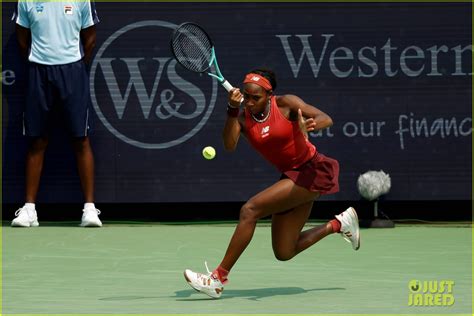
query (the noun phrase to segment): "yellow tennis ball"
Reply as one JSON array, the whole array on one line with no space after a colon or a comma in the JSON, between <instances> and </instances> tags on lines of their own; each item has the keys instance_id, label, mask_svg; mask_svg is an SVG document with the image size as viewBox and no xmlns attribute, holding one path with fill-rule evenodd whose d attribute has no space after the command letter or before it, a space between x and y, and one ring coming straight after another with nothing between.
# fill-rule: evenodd
<instances>
[{"instance_id":1,"label":"yellow tennis ball","mask_svg":"<svg viewBox=\"0 0 474 316\"><path fill-rule=\"evenodd\" d=\"M216 150L211 146L207 146L202 150L202 154L204 158L209 160L213 159L216 155Z\"/></svg>"}]
</instances>

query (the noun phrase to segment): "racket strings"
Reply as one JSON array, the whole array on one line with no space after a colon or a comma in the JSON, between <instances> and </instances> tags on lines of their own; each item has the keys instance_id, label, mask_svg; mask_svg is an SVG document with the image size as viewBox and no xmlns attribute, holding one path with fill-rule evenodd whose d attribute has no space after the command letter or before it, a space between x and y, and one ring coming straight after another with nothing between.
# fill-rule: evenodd
<instances>
[{"instance_id":1,"label":"racket strings","mask_svg":"<svg viewBox=\"0 0 474 316\"><path fill-rule=\"evenodd\" d=\"M212 61L212 44L207 35L199 28L191 24L187 24L175 31L172 41L172 49L177 60L185 67L190 70L197 72L203 72L209 69Z\"/></svg>"}]
</instances>

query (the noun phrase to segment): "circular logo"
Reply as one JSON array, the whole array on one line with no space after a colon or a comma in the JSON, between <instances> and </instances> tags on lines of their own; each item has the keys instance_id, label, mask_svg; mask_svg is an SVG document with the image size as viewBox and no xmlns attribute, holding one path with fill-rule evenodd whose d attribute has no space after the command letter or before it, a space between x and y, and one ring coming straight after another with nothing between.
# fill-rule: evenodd
<instances>
[{"instance_id":1,"label":"circular logo","mask_svg":"<svg viewBox=\"0 0 474 316\"><path fill-rule=\"evenodd\" d=\"M420 291L421 287L421 282L417 280L410 280L408 286L411 292L416 293Z\"/></svg>"},{"instance_id":2,"label":"circular logo","mask_svg":"<svg viewBox=\"0 0 474 316\"><path fill-rule=\"evenodd\" d=\"M193 73L185 70L172 58L169 46L170 32L178 26L161 20L148 20L130 24L116 31L100 47L91 66L90 79L91 101L97 115L106 128L115 136L126 143L140 148L153 149L164 149L183 143L195 135L206 123L214 108L217 96L218 82L206 75Z\"/></svg>"}]
</instances>

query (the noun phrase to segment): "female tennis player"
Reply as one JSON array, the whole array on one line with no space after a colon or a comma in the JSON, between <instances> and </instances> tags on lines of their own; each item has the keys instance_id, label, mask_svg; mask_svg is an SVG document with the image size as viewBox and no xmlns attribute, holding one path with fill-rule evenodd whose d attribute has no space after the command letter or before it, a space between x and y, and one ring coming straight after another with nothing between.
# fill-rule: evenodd
<instances>
[{"instance_id":1,"label":"female tennis player","mask_svg":"<svg viewBox=\"0 0 474 316\"><path fill-rule=\"evenodd\" d=\"M318 152L315 146L308 141L307 131L324 129L333 125L332 119L325 113L294 95L274 95L277 84L274 73L266 69L255 69L246 75L243 84L243 90L235 88L230 91L226 120L223 132L224 148L229 151L235 150L241 134L245 136L254 149L282 173L280 180L254 196L243 205L240 211L239 222L231 239L223 260L217 268L210 272L206 264L207 274L197 273L188 269L184 271L185 280L195 289L216 299L221 296L230 271L251 240L258 220L271 215L272 244L276 259L284 261L290 259L330 234L341 233L344 238L351 243L354 250L358 250L360 245L359 225L356 211L351 207L326 224L303 231L303 227L308 219L312 208L313 202L322 195L334 193L339 190L338 180L339 170L338 162ZM241 113L239 107L242 102L244 109Z\"/></svg>"}]
</instances>

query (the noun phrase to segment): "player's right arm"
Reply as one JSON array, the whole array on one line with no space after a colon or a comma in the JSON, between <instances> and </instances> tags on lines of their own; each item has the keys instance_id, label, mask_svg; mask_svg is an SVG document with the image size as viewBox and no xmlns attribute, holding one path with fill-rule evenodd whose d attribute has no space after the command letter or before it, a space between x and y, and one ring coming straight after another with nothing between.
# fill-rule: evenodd
<instances>
[{"instance_id":1,"label":"player's right arm","mask_svg":"<svg viewBox=\"0 0 474 316\"><path fill-rule=\"evenodd\" d=\"M227 115L222 135L225 151L234 151L237 146L242 128L241 122L243 113L240 113L238 117ZM228 100L229 106L236 108L239 108L243 96L238 88L233 88L235 89L230 90Z\"/></svg>"},{"instance_id":2,"label":"player's right arm","mask_svg":"<svg viewBox=\"0 0 474 316\"><path fill-rule=\"evenodd\" d=\"M31 34L30 29L24 27L19 25L20 24L16 24L16 35L19 48L21 54L26 60L28 57L31 40Z\"/></svg>"},{"instance_id":3,"label":"player's right arm","mask_svg":"<svg viewBox=\"0 0 474 316\"><path fill-rule=\"evenodd\" d=\"M28 58L31 41L31 36L30 23L28 13L28 2L19 0L16 8L14 14L14 18L16 25L16 34L17 40L19 47L20 54L26 59Z\"/></svg>"},{"instance_id":4,"label":"player's right arm","mask_svg":"<svg viewBox=\"0 0 474 316\"><path fill-rule=\"evenodd\" d=\"M25 1L18 1L18 3L15 12L14 17L16 24L16 34L17 40L19 47L20 54L26 59L28 58L31 41L31 37L30 22L28 14L28 3Z\"/></svg>"}]
</instances>

